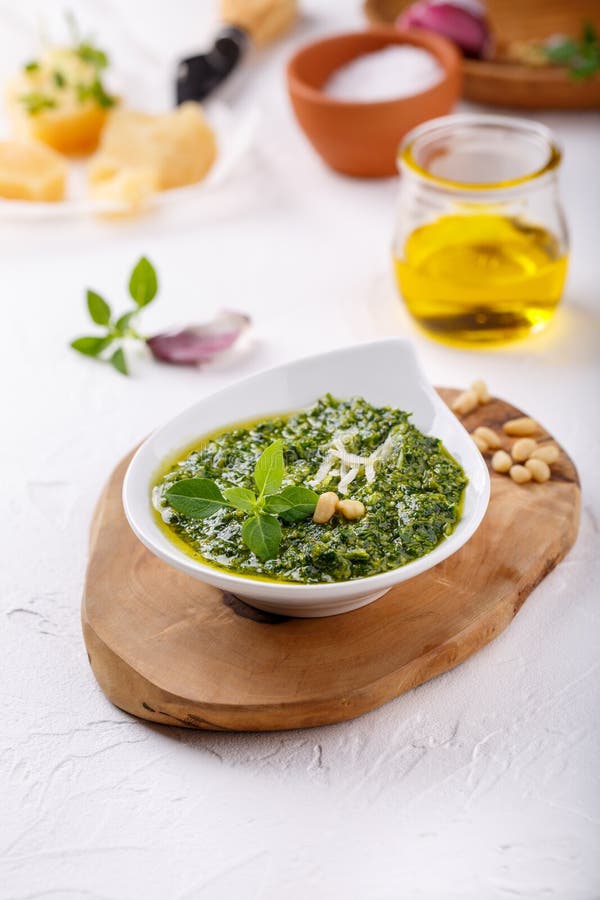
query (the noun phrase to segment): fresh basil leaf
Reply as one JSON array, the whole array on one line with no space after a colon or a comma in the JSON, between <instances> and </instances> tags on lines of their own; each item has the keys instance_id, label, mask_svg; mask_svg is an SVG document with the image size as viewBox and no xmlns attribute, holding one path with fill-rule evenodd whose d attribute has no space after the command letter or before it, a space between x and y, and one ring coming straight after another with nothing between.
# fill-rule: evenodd
<instances>
[{"instance_id":1,"label":"fresh basil leaf","mask_svg":"<svg viewBox=\"0 0 600 900\"><path fill-rule=\"evenodd\" d=\"M129 293L139 308L146 306L153 300L156 295L158 288L157 276L154 268L146 257L141 257L132 272L129 283Z\"/></svg>"},{"instance_id":2,"label":"fresh basil leaf","mask_svg":"<svg viewBox=\"0 0 600 900\"><path fill-rule=\"evenodd\" d=\"M217 485L212 480L204 478L193 478L178 481L171 486L166 493L166 500L172 508L186 516L193 518L206 518L214 514L220 509L229 505Z\"/></svg>"},{"instance_id":3,"label":"fresh basil leaf","mask_svg":"<svg viewBox=\"0 0 600 900\"><path fill-rule=\"evenodd\" d=\"M279 494L273 494L264 498L264 503L263 508L266 513L272 514L278 516L289 509L290 505L288 501Z\"/></svg>"},{"instance_id":4,"label":"fresh basil leaf","mask_svg":"<svg viewBox=\"0 0 600 900\"><path fill-rule=\"evenodd\" d=\"M126 313L120 316L116 321L114 326L117 331L122 335L130 326L131 321L133 317L137 314L138 310L137 309Z\"/></svg>"},{"instance_id":5,"label":"fresh basil leaf","mask_svg":"<svg viewBox=\"0 0 600 900\"><path fill-rule=\"evenodd\" d=\"M105 338L94 336L83 336L72 341L70 345L73 349L82 354L93 357L98 357L105 348L112 342L112 337Z\"/></svg>"},{"instance_id":6,"label":"fresh basil leaf","mask_svg":"<svg viewBox=\"0 0 600 900\"><path fill-rule=\"evenodd\" d=\"M17 99L25 108L28 114L33 116L37 115L46 109L51 109L57 107L57 101L52 97L35 91L30 93L19 95Z\"/></svg>"},{"instance_id":7,"label":"fresh basil leaf","mask_svg":"<svg viewBox=\"0 0 600 900\"><path fill-rule=\"evenodd\" d=\"M242 538L248 547L260 560L265 561L277 555L282 537L282 530L277 518L271 515L260 514L247 519L242 528Z\"/></svg>"},{"instance_id":8,"label":"fresh basil leaf","mask_svg":"<svg viewBox=\"0 0 600 900\"><path fill-rule=\"evenodd\" d=\"M77 54L81 60L89 64L98 70L102 70L108 67L109 63L107 54L89 42L81 42L76 49Z\"/></svg>"},{"instance_id":9,"label":"fresh basil leaf","mask_svg":"<svg viewBox=\"0 0 600 900\"><path fill-rule=\"evenodd\" d=\"M268 447L265 450L258 459L255 468L254 475L254 479L261 496L277 493L283 480L285 470L283 452L283 444L281 440L276 440Z\"/></svg>"},{"instance_id":10,"label":"fresh basil leaf","mask_svg":"<svg viewBox=\"0 0 600 900\"><path fill-rule=\"evenodd\" d=\"M567 63L577 54L578 46L574 40L570 39L564 39L564 40L546 49L546 54L551 61L559 63L563 62Z\"/></svg>"},{"instance_id":11,"label":"fresh basil leaf","mask_svg":"<svg viewBox=\"0 0 600 900\"><path fill-rule=\"evenodd\" d=\"M591 21L588 20L584 22L582 32L582 42L585 44L596 44L599 40L599 36L594 25Z\"/></svg>"},{"instance_id":12,"label":"fresh basil leaf","mask_svg":"<svg viewBox=\"0 0 600 900\"><path fill-rule=\"evenodd\" d=\"M116 98L107 93L100 79L96 77L93 82L88 87L88 96L96 102L101 108L109 108L115 105L116 101Z\"/></svg>"},{"instance_id":13,"label":"fresh basil leaf","mask_svg":"<svg viewBox=\"0 0 600 900\"><path fill-rule=\"evenodd\" d=\"M266 497L264 508L266 512L280 516L284 521L289 522L299 521L313 514L318 500L318 495L310 489L300 486L289 486L277 494Z\"/></svg>"},{"instance_id":14,"label":"fresh basil leaf","mask_svg":"<svg viewBox=\"0 0 600 900\"><path fill-rule=\"evenodd\" d=\"M592 76L600 69L600 45L593 24L588 22L583 25L581 39L565 38L545 48L545 54L550 61L567 67L570 75L575 80L583 80Z\"/></svg>"},{"instance_id":15,"label":"fresh basil leaf","mask_svg":"<svg viewBox=\"0 0 600 900\"><path fill-rule=\"evenodd\" d=\"M256 495L251 490L240 487L224 488L223 495L230 505L240 510L250 513L254 513L256 502Z\"/></svg>"},{"instance_id":16,"label":"fresh basil leaf","mask_svg":"<svg viewBox=\"0 0 600 900\"><path fill-rule=\"evenodd\" d=\"M110 364L120 373L124 375L129 375L125 355L123 349L120 347L114 351L109 360Z\"/></svg>"},{"instance_id":17,"label":"fresh basil leaf","mask_svg":"<svg viewBox=\"0 0 600 900\"><path fill-rule=\"evenodd\" d=\"M87 304L89 313L92 319L96 324L105 325L109 324L111 311L107 302L98 294L91 290L87 290Z\"/></svg>"},{"instance_id":18,"label":"fresh basil leaf","mask_svg":"<svg viewBox=\"0 0 600 900\"><path fill-rule=\"evenodd\" d=\"M596 72L600 66L600 62L593 59L587 59L582 56L571 63L570 73L575 80L584 80L588 78Z\"/></svg>"}]
</instances>

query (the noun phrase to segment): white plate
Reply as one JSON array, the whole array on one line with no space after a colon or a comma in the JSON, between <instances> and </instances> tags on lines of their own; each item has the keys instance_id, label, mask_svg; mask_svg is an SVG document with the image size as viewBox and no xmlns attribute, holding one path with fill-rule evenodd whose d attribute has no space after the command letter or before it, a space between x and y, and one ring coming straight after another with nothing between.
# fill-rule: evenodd
<instances>
[{"instance_id":1,"label":"white plate","mask_svg":"<svg viewBox=\"0 0 600 900\"><path fill-rule=\"evenodd\" d=\"M206 178L196 184L157 193L149 199L144 209L200 198L227 181L233 170L251 146L258 122L258 112L254 110L236 116L225 104L213 101L202 109L216 135L218 155ZM126 207L118 203L101 203L93 202L87 198L86 160L68 160L69 174L66 200L53 203L31 202L0 198L0 218L26 220L31 221L116 213L126 211Z\"/></svg>"},{"instance_id":2,"label":"white plate","mask_svg":"<svg viewBox=\"0 0 600 900\"><path fill-rule=\"evenodd\" d=\"M375 600L397 583L405 581L431 568L454 553L468 541L481 522L489 502L490 482L486 464L471 438L425 378L411 344L405 340L394 338L325 353L278 367L246 379L199 402L153 433L138 450L128 468L123 485L123 503L128 520L137 537L157 556L177 569L237 596L262 610L300 617L318 617L346 612ZM400 568L364 578L329 584L286 584L260 579L250 579L203 564L187 555L168 539L155 520L151 505L151 485L164 460L206 433L242 420L306 407L327 391L342 399L357 395L376 405L388 405L412 412L412 421L422 432L440 437L450 453L460 462L469 478L462 517L453 533L427 555Z\"/></svg>"}]
</instances>

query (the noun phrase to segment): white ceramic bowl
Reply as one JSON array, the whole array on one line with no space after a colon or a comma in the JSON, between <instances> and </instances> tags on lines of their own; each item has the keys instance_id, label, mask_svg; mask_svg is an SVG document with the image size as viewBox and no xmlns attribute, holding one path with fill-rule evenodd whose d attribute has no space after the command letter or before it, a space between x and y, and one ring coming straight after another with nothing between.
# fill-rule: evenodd
<instances>
[{"instance_id":1,"label":"white ceramic bowl","mask_svg":"<svg viewBox=\"0 0 600 900\"><path fill-rule=\"evenodd\" d=\"M484 516L489 500L490 482L486 464L471 438L425 378L409 341L393 338L325 353L290 363L248 378L198 402L152 434L141 446L131 461L124 480L123 501L128 520L134 532L150 551L175 568L230 593L263 610L298 617L319 617L347 612L375 600L396 584L407 580L431 568L458 550L474 533ZM327 391L342 399L358 395L375 405L388 405L412 412L412 422L422 431L439 437L453 456L460 462L469 478L462 517L453 533L427 555L400 568L364 578L328 584L287 584L261 579L249 579L203 564L182 552L163 532L155 521L151 505L151 485L163 461L208 432L250 418L300 409L309 405Z\"/></svg>"}]
</instances>

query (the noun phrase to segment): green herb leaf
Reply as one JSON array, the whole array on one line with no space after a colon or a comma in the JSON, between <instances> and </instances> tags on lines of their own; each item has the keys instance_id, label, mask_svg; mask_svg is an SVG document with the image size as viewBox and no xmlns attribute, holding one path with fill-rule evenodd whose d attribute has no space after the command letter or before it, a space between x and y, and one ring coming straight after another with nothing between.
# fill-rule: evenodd
<instances>
[{"instance_id":1,"label":"green herb leaf","mask_svg":"<svg viewBox=\"0 0 600 900\"><path fill-rule=\"evenodd\" d=\"M87 356L98 357L106 347L108 347L112 341L111 337L83 336L72 341L70 345L73 349L82 354Z\"/></svg>"},{"instance_id":2,"label":"green herb leaf","mask_svg":"<svg viewBox=\"0 0 600 900\"><path fill-rule=\"evenodd\" d=\"M109 324L111 310L107 302L98 294L91 290L87 290L87 304L89 313L92 319L96 324L105 325Z\"/></svg>"},{"instance_id":3,"label":"green herb leaf","mask_svg":"<svg viewBox=\"0 0 600 900\"><path fill-rule=\"evenodd\" d=\"M81 104L88 100L92 100L98 105L103 108L110 108L116 104L116 98L106 92L100 79L97 76L92 82L88 83L78 82L75 86L75 90L78 102Z\"/></svg>"},{"instance_id":4,"label":"green herb leaf","mask_svg":"<svg viewBox=\"0 0 600 900\"><path fill-rule=\"evenodd\" d=\"M137 309L126 313L120 316L116 321L114 325L115 330L121 335L129 329L131 321L137 314L138 310Z\"/></svg>"},{"instance_id":5,"label":"green herb leaf","mask_svg":"<svg viewBox=\"0 0 600 900\"><path fill-rule=\"evenodd\" d=\"M109 94L105 89L100 79L96 78L91 84L89 89L91 98L102 108L112 108L116 103L116 98Z\"/></svg>"},{"instance_id":6,"label":"green herb leaf","mask_svg":"<svg viewBox=\"0 0 600 900\"><path fill-rule=\"evenodd\" d=\"M283 452L283 444L281 440L277 440L266 448L258 459L255 468L254 475L254 479L261 496L272 494L278 491L281 486L285 471Z\"/></svg>"},{"instance_id":7,"label":"green herb leaf","mask_svg":"<svg viewBox=\"0 0 600 900\"><path fill-rule=\"evenodd\" d=\"M170 487L166 493L166 500L172 508L181 513L192 518L206 518L212 515L220 509L229 505L216 484L212 480L204 478L192 478L178 481Z\"/></svg>"},{"instance_id":8,"label":"green herb leaf","mask_svg":"<svg viewBox=\"0 0 600 900\"><path fill-rule=\"evenodd\" d=\"M250 550L260 559L264 561L277 556L282 537L282 530L277 518L271 515L260 514L248 518L242 528L242 538Z\"/></svg>"},{"instance_id":9,"label":"green herb leaf","mask_svg":"<svg viewBox=\"0 0 600 900\"><path fill-rule=\"evenodd\" d=\"M56 87L60 89L64 88L66 85L66 79L63 73L59 70L55 70L52 74L53 81Z\"/></svg>"},{"instance_id":10,"label":"green herb leaf","mask_svg":"<svg viewBox=\"0 0 600 900\"><path fill-rule=\"evenodd\" d=\"M600 70L600 41L592 23L586 22L583 27L581 40L577 41L571 38L564 38L552 43L544 48L547 58L553 63L566 66L570 74L574 80L583 80L590 77Z\"/></svg>"},{"instance_id":11,"label":"green herb leaf","mask_svg":"<svg viewBox=\"0 0 600 900\"><path fill-rule=\"evenodd\" d=\"M32 60L24 65L23 68L26 73L31 73L35 72L39 70L40 66L39 62L36 60Z\"/></svg>"},{"instance_id":12,"label":"green herb leaf","mask_svg":"<svg viewBox=\"0 0 600 900\"><path fill-rule=\"evenodd\" d=\"M582 33L582 42L585 44L593 44L597 43L599 39L598 34L594 25L591 21L586 21L583 26Z\"/></svg>"},{"instance_id":13,"label":"green herb leaf","mask_svg":"<svg viewBox=\"0 0 600 900\"><path fill-rule=\"evenodd\" d=\"M154 268L146 257L141 257L132 272L129 283L129 293L139 308L144 307L150 303L156 295L158 288L157 276Z\"/></svg>"},{"instance_id":14,"label":"green herb leaf","mask_svg":"<svg viewBox=\"0 0 600 900\"><path fill-rule=\"evenodd\" d=\"M272 513L279 516L286 522L294 522L299 521L313 514L318 500L318 494L307 488L300 486L289 486L277 494L266 497L264 509L268 513Z\"/></svg>"},{"instance_id":15,"label":"green herb leaf","mask_svg":"<svg viewBox=\"0 0 600 900\"><path fill-rule=\"evenodd\" d=\"M240 510L250 513L254 512L257 500L256 495L251 490L241 487L232 487L224 490L223 495L230 505Z\"/></svg>"},{"instance_id":16,"label":"green herb leaf","mask_svg":"<svg viewBox=\"0 0 600 900\"><path fill-rule=\"evenodd\" d=\"M19 102L22 103L29 115L36 115L46 109L51 109L56 107L56 101L51 97L38 92L31 92L33 93L23 94L18 97Z\"/></svg>"},{"instance_id":17,"label":"green herb leaf","mask_svg":"<svg viewBox=\"0 0 600 900\"><path fill-rule=\"evenodd\" d=\"M109 60L107 54L88 41L83 41L76 47L75 51L81 60L91 65L99 71L107 68L109 64Z\"/></svg>"},{"instance_id":18,"label":"green herb leaf","mask_svg":"<svg viewBox=\"0 0 600 900\"><path fill-rule=\"evenodd\" d=\"M109 360L110 364L120 373L124 375L129 375L125 355L123 350L120 346L112 355Z\"/></svg>"},{"instance_id":19,"label":"green herb leaf","mask_svg":"<svg viewBox=\"0 0 600 900\"><path fill-rule=\"evenodd\" d=\"M574 40L570 39L564 39L563 41L547 48L546 53L547 57L552 61L558 63L567 63L578 53L578 46Z\"/></svg>"}]
</instances>

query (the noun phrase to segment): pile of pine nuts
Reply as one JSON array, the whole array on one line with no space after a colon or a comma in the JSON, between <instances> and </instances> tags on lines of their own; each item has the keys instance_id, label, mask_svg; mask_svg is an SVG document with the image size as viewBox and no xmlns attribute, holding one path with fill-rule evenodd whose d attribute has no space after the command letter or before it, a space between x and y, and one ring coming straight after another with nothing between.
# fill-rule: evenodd
<instances>
[{"instance_id":1,"label":"pile of pine nuts","mask_svg":"<svg viewBox=\"0 0 600 900\"><path fill-rule=\"evenodd\" d=\"M313 515L313 521L317 524L327 524L333 517L337 513L347 520L352 521L358 520L364 516L366 512L365 505L361 502L356 500L346 499L341 500L335 492L325 492L319 496Z\"/></svg>"},{"instance_id":2,"label":"pile of pine nuts","mask_svg":"<svg viewBox=\"0 0 600 900\"><path fill-rule=\"evenodd\" d=\"M515 439L509 451L502 449L502 442L499 434L487 426L478 426L471 434L474 442L482 454L493 452L491 467L495 472L509 475L516 484L524 484L531 481L541 483L547 482L551 476L550 466L558 460L561 451L553 444L539 444L533 436L541 431L539 424L530 417L524 416L507 421L502 427L504 434ZM471 385L470 389L461 393L452 404L452 410L460 416L466 415L476 409L478 405L489 402L490 396L486 384L481 380L477 380Z\"/></svg>"},{"instance_id":3,"label":"pile of pine nuts","mask_svg":"<svg viewBox=\"0 0 600 900\"><path fill-rule=\"evenodd\" d=\"M508 474L516 484L524 484L530 481L541 483L547 482L551 476L550 466L557 461L559 454L558 448L552 444L539 445L532 435L539 433L540 428L537 422L529 417L521 417L504 422L503 430L506 435L515 438L509 452L501 448L500 436L490 428L485 426L480 426L473 431L472 437L481 453L494 451L491 462L492 470L502 474Z\"/></svg>"},{"instance_id":4,"label":"pile of pine nuts","mask_svg":"<svg viewBox=\"0 0 600 900\"><path fill-rule=\"evenodd\" d=\"M466 415L474 410L478 405L487 403L490 399L490 395L487 386L483 380L479 379L474 382L468 390L462 392L453 402L451 408L457 415Z\"/></svg>"}]
</instances>

